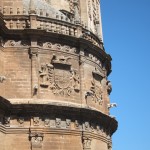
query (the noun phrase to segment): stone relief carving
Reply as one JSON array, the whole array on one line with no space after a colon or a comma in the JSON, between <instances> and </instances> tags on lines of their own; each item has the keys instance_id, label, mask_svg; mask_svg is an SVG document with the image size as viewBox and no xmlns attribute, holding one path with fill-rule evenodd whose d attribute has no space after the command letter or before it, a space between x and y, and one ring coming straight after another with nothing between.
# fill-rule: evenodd
<instances>
[{"instance_id":1,"label":"stone relief carving","mask_svg":"<svg viewBox=\"0 0 150 150\"><path fill-rule=\"evenodd\" d=\"M71 120L70 119L66 119L66 128L70 128L71 124Z\"/></svg>"},{"instance_id":2,"label":"stone relief carving","mask_svg":"<svg viewBox=\"0 0 150 150\"><path fill-rule=\"evenodd\" d=\"M86 150L88 149L89 150L91 149L91 143L92 139L88 137L83 137L83 149Z\"/></svg>"},{"instance_id":3,"label":"stone relief carving","mask_svg":"<svg viewBox=\"0 0 150 150\"><path fill-rule=\"evenodd\" d=\"M81 122L81 120L77 120L71 121L71 119L66 119L58 118L52 119L45 117L47 118L43 118L39 119L41 117L34 117L34 126L38 126L44 128L42 127L47 127L51 129L59 129L76 130L80 130L88 132L92 132L93 133L104 137L108 139L111 139L110 132L109 134L109 130L110 129L106 130L99 125L99 123L93 124L95 123L87 121L85 122ZM17 118L17 120L19 124L18 128L19 127L24 127L24 124L26 123L24 117L21 117ZM3 122L2 122L6 127L10 127L10 117L4 117ZM33 144L36 141L38 143L37 139L38 140L40 141L41 136L37 136L39 135L35 133L33 135L32 133L30 137L33 137ZM73 127L71 123L75 124L73 125ZM12 126L13 126L13 121L12 124L11 122Z\"/></svg>"},{"instance_id":4,"label":"stone relief carving","mask_svg":"<svg viewBox=\"0 0 150 150\"><path fill-rule=\"evenodd\" d=\"M91 128L91 132L94 132L94 125L95 124L91 123L91 127L89 128Z\"/></svg>"},{"instance_id":5,"label":"stone relief carving","mask_svg":"<svg viewBox=\"0 0 150 150\"><path fill-rule=\"evenodd\" d=\"M33 125L35 126L39 126L40 124L40 118L38 117L34 117L33 120Z\"/></svg>"},{"instance_id":6,"label":"stone relief carving","mask_svg":"<svg viewBox=\"0 0 150 150\"><path fill-rule=\"evenodd\" d=\"M93 94L92 98L95 102L99 102L100 105L102 102L102 90L100 86L96 85L97 84L93 81L91 82L92 84L91 89L90 89Z\"/></svg>"},{"instance_id":7,"label":"stone relief carving","mask_svg":"<svg viewBox=\"0 0 150 150\"><path fill-rule=\"evenodd\" d=\"M74 125L75 123L75 128L77 128L77 130L80 126L80 124L78 120L75 120Z\"/></svg>"},{"instance_id":8,"label":"stone relief carving","mask_svg":"<svg viewBox=\"0 0 150 150\"><path fill-rule=\"evenodd\" d=\"M61 127L61 119L60 118L56 118L56 127L59 128Z\"/></svg>"},{"instance_id":9,"label":"stone relief carving","mask_svg":"<svg viewBox=\"0 0 150 150\"><path fill-rule=\"evenodd\" d=\"M98 124L96 127L97 132L99 133L100 131L100 126Z\"/></svg>"},{"instance_id":10,"label":"stone relief carving","mask_svg":"<svg viewBox=\"0 0 150 150\"><path fill-rule=\"evenodd\" d=\"M30 135L30 139L32 148L42 148L43 137L44 137L42 133L31 133Z\"/></svg>"},{"instance_id":11,"label":"stone relief carving","mask_svg":"<svg viewBox=\"0 0 150 150\"><path fill-rule=\"evenodd\" d=\"M23 41L17 40L6 40L8 41L4 41L4 47L19 47L26 46L30 46L30 42L27 40L21 40Z\"/></svg>"},{"instance_id":12,"label":"stone relief carving","mask_svg":"<svg viewBox=\"0 0 150 150\"><path fill-rule=\"evenodd\" d=\"M19 126L22 126L20 127L24 126L24 118L23 117L19 117L18 120Z\"/></svg>"},{"instance_id":13,"label":"stone relief carving","mask_svg":"<svg viewBox=\"0 0 150 150\"><path fill-rule=\"evenodd\" d=\"M78 53L78 50L74 47L69 46L67 45L63 45L56 43L57 44L49 42L45 42L39 41L38 44L39 46L45 48L49 48L59 50L66 52L74 53Z\"/></svg>"},{"instance_id":14,"label":"stone relief carving","mask_svg":"<svg viewBox=\"0 0 150 150\"><path fill-rule=\"evenodd\" d=\"M50 119L46 118L44 122L45 127L51 126L50 125Z\"/></svg>"},{"instance_id":15,"label":"stone relief carving","mask_svg":"<svg viewBox=\"0 0 150 150\"><path fill-rule=\"evenodd\" d=\"M94 55L87 52L84 52L86 57L87 58L93 61L94 62L96 62L99 66L99 70L101 70L101 75L102 73L104 77L105 75L106 77L105 72L102 68L102 64L99 57L95 56Z\"/></svg>"},{"instance_id":16,"label":"stone relief carving","mask_svg":"<svg viewBox=\"0 0 150 150\"><path fill-rule=\"evenodd\" d=\"M58 56L53 55L53 57L51 61L51 63L46 64L42 64L39 72L40 80L40 86L43 87L50 88L53 94L58 95L65 95L70 96L73 91L78 92L79 92L80 88L80 84L79 75L77 71L72 68L70 62L67 60L71 59L70 57Z\"/></svg>"},{"instance_id":17,"label":"stone relief carving","mask_svg":"<svg viewBox=\"0 0 150 150\"><path fill-rule=\"evenodd\" d=\"M90 125L89 122L85 122L84 125L85 130L89 130L90 129Z\"/></svg>"},{"instance_id":18,"label":"stone relief carving","mask_svg":"<svg viewBox=\"0 0 150 150\"><path fill-rule=\"evenodd\" d=\"M94 69L96 70L92 72L93 76L93 81L91 81L91 86L90 91L87 92L85 96L85 98L91 97L92 100L95 101L96 104L98 102L101 106L103 102L103 91L101 83L101 81L103 77L101 73L99 72L97 68Z\"/></svg>"},{"instance_id":19,"label":"stone relief carving","mask_svg":"<svg viewBox=\"0 0 150 150\"><path fill-rule=\"evenodd\" d=\"M4 122L5 126L9 127L10 125L10 117L4 117Z\"/></svg>"}]
</instances>

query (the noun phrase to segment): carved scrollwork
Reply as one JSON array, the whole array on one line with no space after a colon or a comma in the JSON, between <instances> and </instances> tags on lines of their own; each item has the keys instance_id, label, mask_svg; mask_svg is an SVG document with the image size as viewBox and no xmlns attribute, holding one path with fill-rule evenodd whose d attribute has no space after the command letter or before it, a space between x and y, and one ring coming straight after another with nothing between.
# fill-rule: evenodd
<instances>
[{"instance_id":1,"label":"carved scrollwork","mask_svg":"<svg viewBox=\"0 0 150 150\"><path fill-rule=\"evenodd\" d=\"M65 95L70 96L73 91L78 92L79 92L80 88L80 82L79 75L77 70L72 69L71 64L69 61L70 57L58 56L53 55L53 57L51 61L51 63L46 64L42 64L39 73L40 79L40 83L41 87L45 87L47 88L49 87L54 94L57 95Z\"/></svg>"},{"instance_id":2,"label":"carved scrollwork","mask_svg":"<svg viewBox=\"0 0 150 150\"><path fill-rule=\"evenodd\" d=\"M16 42L13 40L12 39L9 43L9 46L15 46Z\"/></svg>"},{"instance_id":3,"label":"carved scrollwork","mask_svg":"<svg viewBox=\"0 0 150 150\"><path fill-rule=\"evenodd\" d=\"M30 46L30 42L27 40L22 40L21 43L22 46Z\"/></svg>"},{"instance_id":4,"label":"carved scrollwork","mask_svg":"<svg viewBox=\"0 0 150 150\"><path fill-rule=\"evenodd\" d=\"M6 47L19 47L26 46L30 46L30 42L27 40L8 40L6 41L5 41L3 45Z\"/></svg>"}]
</instances>

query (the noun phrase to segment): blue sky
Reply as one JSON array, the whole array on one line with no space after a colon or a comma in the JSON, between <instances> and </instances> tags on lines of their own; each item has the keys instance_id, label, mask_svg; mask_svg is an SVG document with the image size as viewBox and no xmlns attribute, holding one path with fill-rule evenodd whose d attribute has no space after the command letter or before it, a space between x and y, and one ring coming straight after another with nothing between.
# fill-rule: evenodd
<instances>
[{"instance_id":1,"label":"blue sky","mask_svg":"<svg viewBox=\"0 0 150 150\"><path fill-rule=\"evenodd\" d=\"M111 54L112 58L112 72L108 79L112 81L113 90L110 97L112 102L116 102L118 105L118 107L111 110L111 114L115 116L119 122L119 126L117 132L113 136L113 150L149 150L150 136L150 0L101 0L101 8L103 28L104 42L105 48L107 53Z\"/></svg>"}]
</instances>

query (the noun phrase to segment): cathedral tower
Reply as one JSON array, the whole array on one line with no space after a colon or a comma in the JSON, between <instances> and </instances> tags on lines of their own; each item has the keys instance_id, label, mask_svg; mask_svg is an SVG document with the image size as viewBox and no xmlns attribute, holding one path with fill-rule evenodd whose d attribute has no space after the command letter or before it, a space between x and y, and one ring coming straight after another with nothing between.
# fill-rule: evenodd
<instances>
[{"instance_id":1,"label":"cathedral tower","mask_svg":"<svg viewBox=\"0 0 150 150\"><path fill-rule=\"evenodd\" d=\"M111 83L106 79L111 71L111 56L105 52L103 45L102 29L100 9L100 0L7 0L1 0L0 3L0 139L0 149L3 150L90 150L111 150L112 146L111 136L117 130L117 121L109 114L109 110L112 105L109 99L109 95L111 92Z\"/></svg>"}]
</instances>

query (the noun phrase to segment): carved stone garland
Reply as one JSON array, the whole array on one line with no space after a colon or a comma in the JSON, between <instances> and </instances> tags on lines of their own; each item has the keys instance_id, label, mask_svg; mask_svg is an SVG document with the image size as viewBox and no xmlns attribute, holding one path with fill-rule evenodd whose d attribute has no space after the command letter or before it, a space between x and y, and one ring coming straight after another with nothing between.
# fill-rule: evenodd
<instances>
[{"instance_id":1,"label":"carved stone garland","mask_svg":"<svg viewBox=\"0 0 150 150\"><path fill-rule=\"evenodd\" d=\"M78 92L79 92L80 88L80 83L79 76L77 70L72 69L71 64L67 61L72 58L69 57L59 56L57 56L53 55L53 57L51 61L51 63L46 64L42 64L39 72L40 78L40 86L44 88L44 87L47 88L49 87L52 90L53 94L58 95L65 95L70 96L73 91Z\"/></svg>"}]
</instances>

